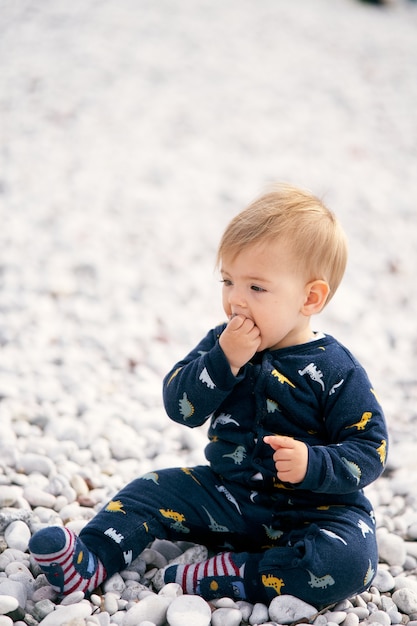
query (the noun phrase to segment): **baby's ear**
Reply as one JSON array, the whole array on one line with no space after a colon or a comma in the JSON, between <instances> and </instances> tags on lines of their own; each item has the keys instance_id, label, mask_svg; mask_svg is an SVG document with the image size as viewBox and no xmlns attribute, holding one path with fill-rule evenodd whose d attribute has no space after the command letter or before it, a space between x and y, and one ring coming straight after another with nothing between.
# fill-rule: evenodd
<instances>
[{"instance_id":1,"label":"baby's ear","mask_svg":"<svg viewBox=\"0 0 417 626\"><path fill-rule=\"evenodd\" d=\"M317 279L307 284L305 290L305 301L301 311L304 315L309 316L319 313L323 308L326 303L330 290L328 283L326 281Z\"/></svg>"}]
</instances>

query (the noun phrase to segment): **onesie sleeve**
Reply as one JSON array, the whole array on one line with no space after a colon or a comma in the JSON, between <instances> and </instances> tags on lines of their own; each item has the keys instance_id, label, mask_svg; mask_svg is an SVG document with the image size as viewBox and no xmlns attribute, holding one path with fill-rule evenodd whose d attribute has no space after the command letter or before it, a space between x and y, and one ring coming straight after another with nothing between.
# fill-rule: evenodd
<instances>
[{"instance_id":1,"label":"onesie sleeve","mask_svg":"<svg viewBox=\"0 0 417 626\"><path fill-rule=\"evenodd\" d=\"M219 344L219 338L226 325L224 324L210 331L190 353L182 360L177 363L165 377L163 383L163 395L164 405L168 415L173 421L192 427L200 426L207 421L242 378L241 374L235 377L231 371L229 364Z\"/></svg>"},{"instance_id":2,"label":"onesie sleeve","mask_svg":"<svg viewBox=\"0 0 417 626\"><path fill-rule=\"evenodd\" d=\"M343 494L352 493L366 486L379 477L385 467L388 444L388 434L382 409L366 373L357 362L331 390L325 402L323 417L329 442L327 445L313 445L309 447L309 457L306 478L296 487L317 492L333 494Z\"/></svg>"}]
</instances>

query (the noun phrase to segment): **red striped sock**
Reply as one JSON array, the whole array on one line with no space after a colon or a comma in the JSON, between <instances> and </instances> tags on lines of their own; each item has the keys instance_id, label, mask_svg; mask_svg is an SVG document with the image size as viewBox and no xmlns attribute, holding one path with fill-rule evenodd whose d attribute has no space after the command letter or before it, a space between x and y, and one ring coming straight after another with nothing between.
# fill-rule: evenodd
<instances>
[{"instance_id":1,"label":"red striped sock","mask_svg":"<svg viewBox=\"0 0 417 626\"><path fill-rule=\"evenodd\" d=\"M225 596L244 599L245 595L243 576L245 565L244 555L237 555L230 552L226 552L215 556L201 563L182 565L176 565L170 566L166 569L164 577L165 583L174 582L178 583L186 594L198 594L208 599ZM240 564L236 563L240 560Z\"/></svg>"},{"instance_id":2,"label":"red striped sock","mask_svg":"<svg viewBox=\"0 0 417 626\"><path fill-rule=\"evenodd\" d=\"M72 592L80 590L87 594L91 592L105 580L106 576L105 568L97 556L88 549L79 537L69 529L56 526L43 529L37 532L31 539L29 543L30 552L54 589L60 593L67 595Z\"/></svg>"}]
</instances>

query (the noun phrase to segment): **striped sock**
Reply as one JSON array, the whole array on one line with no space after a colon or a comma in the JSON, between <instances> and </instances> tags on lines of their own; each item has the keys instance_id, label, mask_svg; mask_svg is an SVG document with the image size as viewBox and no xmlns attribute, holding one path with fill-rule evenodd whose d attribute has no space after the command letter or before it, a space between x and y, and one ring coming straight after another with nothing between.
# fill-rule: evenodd
<instances>
[{"instance_id":1,"label":"striped sock","mask_svg":"<svg viewBox=\"0 0 417 626\"><path fill-rule=\"evenodd\" d=\"M29 543L29 550L53 588L61 594L67 595L74 591L80 590L87 594L91 592L106 579L106 572L102 563L84 544L81 539L70 530L56 526L43 529L34 534Z\"/></svg>"},{"instance_id":2,"label":"striped sock","mask_svg":"<svg viewBox=\"0 0 417 626\"><path fill-rule=\"evenodd\" d=\"M165 583L173 582L178 583L186 594L195 594L200 595L207 600L223 597L229 597L237 599L245 599L246 595L243 578L247 553L237 554L228 552L220 554L200 563L193 564L168 566L165 571L164 578Z\"/></svg>"}]
</instances>

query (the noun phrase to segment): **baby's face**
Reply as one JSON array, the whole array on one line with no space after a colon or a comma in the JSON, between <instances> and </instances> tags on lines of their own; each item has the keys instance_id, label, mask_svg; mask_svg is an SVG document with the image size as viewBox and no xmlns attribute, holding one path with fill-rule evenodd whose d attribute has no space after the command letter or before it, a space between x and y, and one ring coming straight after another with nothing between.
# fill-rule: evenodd
<instances>
[{"instance_id":1,"label":"baby's face","mask_svg":"<svg viewBox=\"0 0 417 626\"><path fill-rule=\"evenodd\" d=\"M221 272L223 281L223 305L226 315L230 318L235 315L241 315L252 320L259 329L261 336L259 351L266 349L275 349L306 342L312 337L308 319L301 311L306 299L306 280L296 268L287 244L255 244L241 251L235 256L225 256L222 260Z\"/></svg>"}]
</instances>

